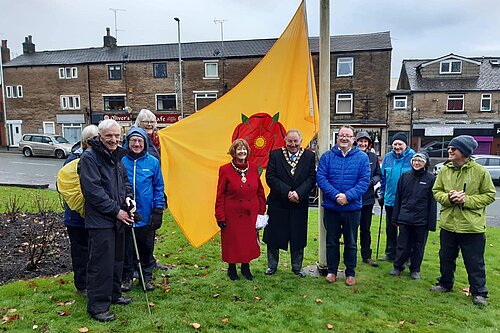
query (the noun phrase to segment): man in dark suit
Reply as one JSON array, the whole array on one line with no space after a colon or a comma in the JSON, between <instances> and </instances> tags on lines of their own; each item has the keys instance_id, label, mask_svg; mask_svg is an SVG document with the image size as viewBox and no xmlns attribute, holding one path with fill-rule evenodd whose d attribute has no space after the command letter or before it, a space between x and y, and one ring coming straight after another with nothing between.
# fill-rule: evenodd
<instances>
[{"instance_id":1,"label":"man in dark suit","mask_svg":"<svg viewBox=\"0 0 500 333\"><path fill-rule=\"evenodd\" d=\"M271 190L268 199L268 209L269 221L264 233L263 240L267 245L268 268L264 274L271 275L276 273L279 260L279 249L287 250L290 242L292 270L295 274L301 277L305 276L302 267L303 255L307 240L308 202L308 196L315 184L315 154L301 147L302 138L298 130L292 129L287 132L285 139L285 147L272 151L269 156L269 160L266 172L266 181Z\"/></svg>"}]
</instances>

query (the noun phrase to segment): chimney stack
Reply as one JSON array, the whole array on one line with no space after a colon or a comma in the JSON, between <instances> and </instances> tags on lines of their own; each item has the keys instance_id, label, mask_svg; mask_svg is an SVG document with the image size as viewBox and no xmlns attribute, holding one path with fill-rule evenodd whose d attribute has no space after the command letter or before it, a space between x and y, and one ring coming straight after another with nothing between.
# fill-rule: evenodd
<instances>
[{"instance_id":1,"label":"chimney stack","mask_svg":"<svg viewBox=\"0 0 500 333\"><path fill-rule=\"evenodd\" d=\"M25 42L21 45L23 45L23 54L30 54L35 53L35 44L33 44L31 35L27 35L29 36L25 37Z\"/></svg>"},{"instance_id":2,"label":"chimney stack","mask_svg":"<svg viewBox=\"0 0 500 333\"><path fill-rule=\"evenodd\" d=\"M1 49L1 51L2 63L5 64L9 62L11 58L10 57L10 50L7 46L7 40L2 40Z\"/></svg>"},{"instance_id":3,"label":"chimney stack","mask_svg":"<svg viewBox=\"0 0 500 333\"><path fill-rule=\"evenodd\" d=\"M113 48L117 46L117 42L116 38L110 35L110 29L108 26L106 29L107 34L103 37L104 45L105 48Z\"/></svg>"}]
</instances>

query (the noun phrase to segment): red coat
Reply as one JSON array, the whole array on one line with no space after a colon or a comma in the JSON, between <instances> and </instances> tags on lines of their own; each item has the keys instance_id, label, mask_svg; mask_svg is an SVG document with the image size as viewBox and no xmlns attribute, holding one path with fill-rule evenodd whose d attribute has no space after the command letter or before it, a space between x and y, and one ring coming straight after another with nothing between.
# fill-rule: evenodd
<instances>
[{"instance_id":1,"label":"red coat","mask_svg":"<svg viewBox=\"0 0 500 333\"><path fill-rule=\"evenodd\" d=\"M264 191L256 165L251 162L246 177L247 181L243 184L241 175L229 163L220 167L217 189L217 194L215 206L215 216L217 221L225 221L226 226L221 232L222 260L228 263L247 263L254 259L259 257L260 253L256 230L256 222L257 214L264 214L266 209L266 203ZM246 168L246 166L237 166L240 168Z\"/></svg>"}]
</instances>

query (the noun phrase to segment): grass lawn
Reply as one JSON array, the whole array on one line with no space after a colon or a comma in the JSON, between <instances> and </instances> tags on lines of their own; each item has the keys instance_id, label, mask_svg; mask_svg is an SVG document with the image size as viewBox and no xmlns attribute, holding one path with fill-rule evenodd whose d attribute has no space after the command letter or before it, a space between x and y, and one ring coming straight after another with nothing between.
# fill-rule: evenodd
<instances>
[{"instance_id":1,"label":"grass lawn","mask_svg":"<svg viewBox=\"0 0 500 333\"><path fill-rule=\"evenodd\" d=\"M110 323L100 323L90 319L86 312L86 300L75 293L71 274L10 283L0 287L0 312L3 317L18 315L20 319L0 323L0 331L17 332L76 332L87 327L89 332L199 332L232 331L271 332L305 332L328 331L327 324L331 324L334 332L497 332L500 328L500 250L500 229L489 228L487 232L486 266L487 270L487 285L490 291L489 305L484 308L475 307L462 290L469 286L461 257L459 257L454 291L446 294L435 294L428 291L439 275L438 249L439 245L438 233L430 233L419 281L410 280L408 270L399 277L388 276L392 264L383 262L377 269L367 266L358 259L357 286L347 287L342 280L328 285L323 277L299 278L292 274L288 253L282 252L278 273L272 277L263 274L266 267L265 244L263 244L260 258L251 263L254 281L243 280L232 282L226 276L226 264L220 260L220 240L218 236L197 250L190 245L169 214L165 214L164 225L160 230L155 252L161 263L173 266L166 276L164 271L155 270L157 288L148 294L152 306L152 316L148 315L144 294L136 284L130 294L135 300L130 306L111 306L118 319ZM309 240L304 259L305 266L316 262L318 255L318 212L313 208L310 212ZM11 193L18 193L32 206L34 193L40 193L57 202L57 195L54 191L34 190L0 187L0 207L4 212L5 202ZM374 216L372 228L373 248L375 252L378 217ZM381 248L385 240L383 234Z\"/></svg>"}]
</instances>

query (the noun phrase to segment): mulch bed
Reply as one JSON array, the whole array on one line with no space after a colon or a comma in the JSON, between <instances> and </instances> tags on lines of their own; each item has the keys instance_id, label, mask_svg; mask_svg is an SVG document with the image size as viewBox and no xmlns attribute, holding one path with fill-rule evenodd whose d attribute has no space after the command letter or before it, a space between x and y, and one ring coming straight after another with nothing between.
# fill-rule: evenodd
<instances>
[{"instance_id":1,"label":"mulch bed","mask_svg":"<svg viewBox=\"0 0 500 333\"><path fill-rule=\"evenodd\" d=\"M28 213L24 213L17 216L15 221L10 220L8 214L0 214L0 285L17 280L21 280L30 279L43 276L54 276L61 273L72 271L71 263L69 239L63 221L63 213L57 213L38 214ZM47 230L48 223L43 221L50 221L54 223L50 233L45 233L53 238L49 243L50 245L45 252L37 266L33 269L28 269L30 258L29 252L30 244L38 243L41 240L35 240L33 235L43 235L43 229Z\"/></svg>"}]
</instances>

